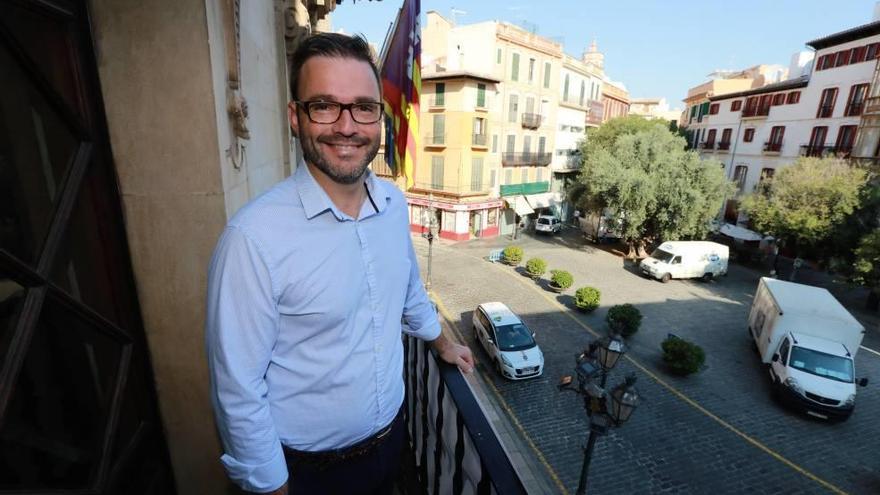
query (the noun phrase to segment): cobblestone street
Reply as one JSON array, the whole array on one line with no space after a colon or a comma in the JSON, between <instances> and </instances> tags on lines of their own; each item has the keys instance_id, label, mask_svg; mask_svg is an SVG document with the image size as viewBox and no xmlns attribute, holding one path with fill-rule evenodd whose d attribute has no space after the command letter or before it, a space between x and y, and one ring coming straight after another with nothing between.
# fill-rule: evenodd
<instances>
[{"instance_id":1,"label":"cobblestone street","mask_svg":"<svg viewBox=\"0 0 880 495\"><path fill-rule=\"evenodd\" d=\"M788 411L772 400L767 372L752 349L745 324L759 272L732 264L728 276L712 282L676 281L664 284L641 277L621 258L585 243L577 232L569 230L556 237L523 236L515 243L524 247L525 259L537 256L547 260L549 269L568 269L576 279L573 287L560 296L545 289L546 279L536 283L513 268L484 260L491 250L512 243L502 238L457 243L434 243L432 289L452 324L475 351L479 371L534 448L534 463L546 462L548 474L559 493L575 493L588 426L580 397L556 389L560 376L573 373L575 355L597 336L605 333L604 316L611 305L630 302L645 315L640 331L628 340L628 352L608 377L609 388L622 381L626 373L635 372L642 402L628 423L598 440L590 467L589 492L603 494L674 493L880 493L880 423L876 419L880 410L880 355L862 349L857 358L857 377L868 376L872 383L858 390L856 411L847 423L827 423ZM546 356L544 376L516 383L500 378L472 336L470 314L478 302L503 301L529 325ZM706 368L686 379L670 375L662 366L660 344L669 332L701 345L706 352ZM573 290L588 284L601 290L601 308L588 315L573 310ZM880 332L871 324L862 346L880 350ZM425 277L426 241L413 237Z\"/></svg>"}]
</instances>

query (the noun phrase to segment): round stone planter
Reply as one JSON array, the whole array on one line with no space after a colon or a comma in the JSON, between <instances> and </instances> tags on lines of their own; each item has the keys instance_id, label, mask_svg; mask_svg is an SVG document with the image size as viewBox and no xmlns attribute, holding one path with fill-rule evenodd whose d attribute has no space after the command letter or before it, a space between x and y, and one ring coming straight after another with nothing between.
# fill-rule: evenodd
<instances>
[{"instance_id":1,"label":"round stone planter","mask_svg":"<svg viewBox=\"0 0 880 495\"><path fill-rule=\"evenodd\" d=\"M562 293L566 290L568 289L560 287L554 285L552 282L548 284L549 291L550 290L556 293Z\"/></svg>"}]
</instances>

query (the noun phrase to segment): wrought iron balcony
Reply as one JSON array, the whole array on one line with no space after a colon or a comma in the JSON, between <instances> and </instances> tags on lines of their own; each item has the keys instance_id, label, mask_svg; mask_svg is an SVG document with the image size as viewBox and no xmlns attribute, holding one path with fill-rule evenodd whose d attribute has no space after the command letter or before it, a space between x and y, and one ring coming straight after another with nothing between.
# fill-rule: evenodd
<instances>
[{"instance_id":1,"label":"wrought iron balcony","mask_svg":"<svg viewBox=\"0 0 880 495\"><path fill-rule=\"evenodd\" d=\"M552 153L539 153L525 152L521 153L515 152L506 152L502 154L502 166L544 166L549 164L552 160Z\"/></svg>"},{"instance_id":2,"label":"wrought iron balcony","mask_svg":"<svg viewBox=\"0 0 880 495\"><path fill-rule=\"evenodd\" d=\"M718 142L717 145L717 150L727 151L730 147L730 143L729 141L727 142Z\"/></svg>"},{"instance_id":3,"label":"wrought iron balcony","mask_svg":"<svg viewBox=\"0 0 880 495\"><path fill-rule=\"evenodd\" d=\"M818 110L817 114L817 118L830 118L833 113L833 105L821 105Z\"/></svg>"},{"instance_id":4,"label":"wrought iron balcony","mask_svg":"<svg viewBox=\"0 0 880 495\"><path fill-rule=\"evenodd\" d=\"M488 136L485 134L472 134L472 145L482 147L486 147L488 142Z\"/></svg>"},{"instance_id":5,"label":"wrought iron balcony","mask_svg":"<svg viewBox=\"0 0 880 495\"><path fill-rule=\"evenodd\" d=\"M800 156L813 157L823 157L834 156L837 148L833 146L817 145L812 145L809 144L805 145L800 145Z\"/></svg>"},{"instance_id":6,"label":"wrought iron balcony","mask_svg":"<svg viewBox=\"0 0 880 495\"><path fill-rule=\"evenodd\" d=\"M763 152L772 152L776 153L781 152L782 145L783 145L782 141L775 142L769 141L764 143Z\"/></svg>"},{"instance_id":7,"label":"wrought iron balcony","mask_svg":"<svg viewBox=\"0 0 880 495\"><path fill-rule=\"evenodd\" d=\"M429 98L429 106L432 107L437 108L441 108L445 106L445 95L439 96L434 96Z\"/></svg>"},{"instance_id":8,"label":"wrought iron balcony","mask_svg":"<svg viewBox=\"0 0 880 495\"><path fill-rule=\"evenodd\" d=\"M698 148L705 150L713 150L714 148L714 142L710 142L706 141L708 142L702 142L698 144Z\"/></svg>"},{"instance_id":9,"label":"wrought iron balcony","mask_svg":"<svg viewBox=\"0 0 880 495\"><path fill-rule=\"evenodd\" d=\"M541 114L529 113L522 113L522 127L530 129L536 129L540 127L542 120Z\"/></svg>"},{"instance_id":10,"label":"wrought iron balcony","mask_svg":"<svg viewBox=\"0 0 880 495\"><path fill-rule=\"evenodd\" d=\"M412 475L398 481L398 487L402 493L435 493L438 487L447 486L448 493L473 493L526 494L526 489L466 381L456 367L439 361L428 345L420 339L404 335L404 377L406 389L405 419L411 443L405 454L404 467L409 466Z\"/></svg>"}]
</instances>

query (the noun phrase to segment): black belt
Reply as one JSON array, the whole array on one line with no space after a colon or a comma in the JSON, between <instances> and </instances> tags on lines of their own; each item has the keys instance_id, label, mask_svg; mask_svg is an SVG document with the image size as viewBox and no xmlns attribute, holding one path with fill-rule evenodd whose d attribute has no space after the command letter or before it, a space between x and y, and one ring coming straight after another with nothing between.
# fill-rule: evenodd
<instances>
[{"instance_id":1,"label":"black belt","mask_svg":"<svg viewBox=\"0 0 880 495\"><path fill-rule=\"evenodd\" d=\"M386 426L371 436L352 445L344 448L324 451L301 451L282 445L286 461L293 466L304 465L322 469L341 462L358 458L373 451L384 443L390 435L393 428L403 417L403 407L401 407L394 419Z\"/></svg>"}]
</instances>

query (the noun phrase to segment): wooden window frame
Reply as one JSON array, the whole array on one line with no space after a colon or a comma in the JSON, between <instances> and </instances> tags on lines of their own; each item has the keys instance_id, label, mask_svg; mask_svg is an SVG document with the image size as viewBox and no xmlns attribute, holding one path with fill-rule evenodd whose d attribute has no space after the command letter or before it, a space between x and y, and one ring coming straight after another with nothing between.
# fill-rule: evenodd
<instances>
[{"instance_id":1,"label":"wooden window frame","mask_svg":"<svg viewBox=\"0 0 880 495\"><path fill-rule=\"evenodd\" d=\"M786 104L795 104L799 103L801 91L793 91L789 93L788 94L786 98Z\"/></svg>"},{"instance_id":2,"label":"wooden window frame","mask_svg":"<svg viewBox=\"0 0 880 495\"><path fill-rule=\"evenodd\" d=\"M731 101L730 110L731 112L740 111L742 107L742 100L736 100L732 102Z\"/></svg>"},{"instance_id":3,"label":"wooden window frame","mask_svg":"<svg viewBox=\"0 0 880 495\"><path fill-rule=\"evenodd\" d=\"M743 141L744 142L753 142L755 133L755 128L748 128L744 130Z\"/></svg>"}]
</instances>

